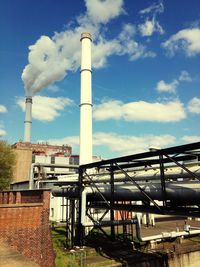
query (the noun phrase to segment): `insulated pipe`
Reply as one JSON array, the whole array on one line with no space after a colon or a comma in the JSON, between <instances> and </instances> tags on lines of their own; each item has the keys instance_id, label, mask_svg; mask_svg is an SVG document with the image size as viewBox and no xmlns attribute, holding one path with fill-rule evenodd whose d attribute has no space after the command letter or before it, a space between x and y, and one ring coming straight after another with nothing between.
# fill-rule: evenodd
<instances>
[{"instance_id":1,"label":"insulated pipe","mask_svg":"<svg viewBox=\"0 0 200 267\"><path fill-rule=\"evenodd\" d=\"M191 182L166 182L166 199L174 201L178 204L200 204L200 190L199 183L194 182L190 181ZM137 201L141 200L142 201L146 200L145 196L141 192L136 186L130 183L119 183L114 185L114 201ZM110 200L110 185L108 184L98 186L98 189L98 190L93 186L89 187L85 187L84 192L88 192L87 193L88 200L93 201L98 201L102 200L102 196L97 192L99 190L104 197L108 200ZM163 197L162 188L160 183L143 183L139 185L149 196L151 199L156 200L163 201ZM53 195L58 196L64 196L73 195L74 197L78 197L78 190L74 190L74 188L70 189L66 191L61 188L53 188L52 191Z\"/></svg>"},{"instance_id":2,"label":"insulated pipe","mask_svg":"<svg viewBox=\"0 0 200 267\"><path fill-rule=\"evenodd\" d=\"M144 237L141 236L141 228L140 219L141 221L140 215L137 215L136 224L136 235L137 239L141 242L156 241L160 241L166 239L181 237L186 236L196 235L200 234L200 230L194 230L190 231L190 229L187 231L181 231L163 232L162 234L150 236Z\"/></svg>"},{"instance_id":3,"label":"insulated pipe","mask_svg":"<svg viewBox=\"0 0 200 267\"><path fill-rule=\"evenodd\" d=\"M32 98L31 96L27 96L26 98L25 107L25 113L24 130L24 142L30 142L31 138L31 132L32 116Z\"/></svg>"},{"instance_id":4,"label":"insulated pipe","mask_svg":"<svg viewBox=\"0 0 200 267\"><path fill-rule=\"evenodd\" d=\"M31 164L30 172L29 177L29 189L34 189L34 167L37 166L34 162L33 164Z\"/></svg>"},{"instance_id":5,"label":"insulated pipe","mask_svg":"<svg viewBox=\"0 0 200 267\"><path fill-rule=\"evenodd\" d=\"M200 177L200 167L197 162L196 164L192 163L194 164L184 164L184 166L188 169L190 173L189 173L176 165L168 166L164 168L164 176L165 180L169 179L174 180L179 178L188 179L196 179L196 175ZM158 167L149 167L151 168L134 169L130 170L126 170L127 174L132 177L135 181L139 181L146 180L144 181L155 180L159 180L161 179L160 174L160 168ZM110 182L110 174L108 171L100 172L94 170L94 172L90 174L90 177L94 183L101 183ZM130 178L128 178L119 170L120 171L115 171L114 176L115 183L121 181L121 182L130 181ZM83 179L85 184L89 183L88 178L83 176Z\"/></svg>"},{"instance_id":6,"label":"insulated pipe","mask_svg":"<svg viewBox=\"0 0 200 267\"><path fill-rule=\"evenodd\" d=\"M81 201L81 223L83 226L91 226L91 222L90 225L88 225L86 214L87 200L87 195L90 191L90 193L92 192L91 188L84 188L83 192L82 190Z\"/></svg>"},{"instance_id":7,"label":"insulated pipe","mask_svg":"<svg viewBox=\"0 0 200 267\"><path fill-rule=\"evenodd\" d=\"M179 183L168 183L166 188L169 192L170 197L178 199L182 196L182 198L185 198L185 201L188 201L188 195L190 200L195 199L194 195L198 197L197 203L199 203L200 197L200 190L199 186L195 187L194 183L186 184L181 183L181 187ZM140 230L140 220L139 215L136 221L132 221L136 223L136 235L139 241L143 242L160 240L179 237L180 236L187 236L191 235L200 234L200 230L196 230L187 232L186 231L178 232L163 233L161 234L142 238ZM87 219L86 211L87 209L87 197L89 200L91 196L94 200L98 192L95 187L85 187L81 194L81 222L82 226L86 227L90 227L95 226L93 222ZM77 197L79 190L73 187L71 191L70 188L65 189L64 187L62 188L54 188L51 193L55 196L60 196ZM115 188L115 200L117 195L120 191L120 200L123 195L125 199L128 193L123 190L129 189L132 196L133 197L135 189L135 194L138 189L134 185L120 184L122 185L117 185L118 189ZM110 186L105 185L104 187L99 188L101 194L109 198L110 196ZM156 189L154 193L157 199L162 196L162 190L160 187L159 189L154 185ZM182 191L177 193L177 186ZM189 187L189 195L187 189L183 189L187 186ZM141 198L141 191L139 193L139 194ZM161 186L158 183L157 186ZM197 190L198 192L194 191Z\"/></svg>"},{"instance_id":8,"label":"insulated pipe","mask_svg":"<svg viewBox=\"0 0 200 267\"><path fill-rule=\"evenodd\" d=\"M173 200L177 203L187 203L198 204L200 201L200 189L198 184L194 183L167 183L166 188L166 193L167 199ZM81 224L84 226L91 226L94 224L92 222L87 220L86 212L87 206L87 200L102 200L102 196L99 196L97 189L93 187L85 187L81 194ZM134 186L130 184L129 185L125 184L118 185L115 188L114 196L115 200L144 200L142 193ZM192 234L199 234L200 230L192 231L190 233L184 232L179 232L163 233L160 235L142 238L140 232L140 218L136 223L137 236L140 241L160 240L168 238L174 238L180 236L184 236ZM72 189L63 187L61 188L53 188L52 192L53 196L78 197L79 191L77 187L73 187ZM148 193L151 198L158 200L162 200L162 189L160 184L154 184L150 186L142 186ZM110 195L110 186L106 185L98 188L103 196L109 201Z\"/></svg>"},{"instance_id":9,"label":"insulated pipe","mask_svg":"<svg viewBox=\"0 0 200 267\"><path fill-rule=\"evenodd\" d=\"M46 167L63 168L67 168L78 169L78 165L55 164L46 163L35 163L31 165L31 168L29 180L29 188L31 189L34 187L33 182L33 167ZM141 172L141 174L139 173L135 176L134 177L134 178L137 182L140 181L148 180L145 185L149 185L156 184L155 180L159 180L160 178L159 174L157 171L153 176L153 172L150 172L151 176L147 171L147 176L141 175L145 173L146 172ZM181 178L184 180L186 177L186 179L190 179L191 178L189 174L185 172L175 171L174 170L173 174L166 174L165 177L167 179L176 179ZM92 176L93 182L95 184L101 184L110 183L110 180L108 174L103 173L105 174L97 175L96 174L97 179ZM118 185L120 181L122 185L123 182L130 182L130 179L126 178L123 177L121 173L119 173L115 175L115 181L116 185ZM70 174L72 175L67 175L67 181L79 182L78 181L78 174ZM194 167L189 170L193 171L196 175L200 175L199 166L198 167ZM84 182L86 186L92 182L88 181ZM134 174L130 173L131 177L132 176ZM63 175L62 178L65 178L65 175ZM59 181L54 182L58 184ZM186 185L188 183L184 181ZM166 173L168 173L167 170ZM126 183L123 184L126 185ZM48 181L51 182L53 181ZM166 183L168 182L167 180Z\"/></svg>"},{"instance_id":10,"label":"insulated pipe","mask_svg":"<svg viewBox=\"0 0 200 267\"><path fill-rule=\"evenodd\" d=\"M81 75L80 80L81 78L80 101L80 165L83 164L92 163L92 81L91 58L91 41L92 41L90 33L82 33L80 41L81 41L81 68L80 73Z\"/></svg>"},{"instance_id":11,"label":"insulated pipe","mask_svg":"<svg viewBox=\"0 0 200 267\"><path fill-rule=\"evenodd\" d=\"M59 164L54 164L42 163L35 163L31 164L31 166L29 176L29 189L34 189L34 167L48 167L61 168L78 169L78 166L76 165ZM78 182L78 177L77 175L73 175L73 177L75 181L77 180ZM51 180L50 181L51 183Z\"/></svg>"},{"instance_id":12,"label":"insulated pipe","mask_svg":"<svg viewBox=\"0 0 200 267\"><path fill-rule=\"evenodd\" d=\"M156 171L154 175L148 175L150 174L144 175L140 175L142 174L135 175L131 173L127 172L136 182L141 181L151 181L160 180L160 173L156 173ZM183 173L178 173L166 174L165 176L165 180L169 179L173 180L180 179L190 179L194 177L189 174L185 172ZM96 175L95 179L94 177L93 179L93 183L108 183L110 182L109 175L107 174L103 175ZM121 173L117 173L119 174L115 175L115 182L130 182L130 180L129 178L125 178ZM194 172L195 175L200 175L200 171L199 171ZM88 181L84 183L89 185L90 181Z\"/></svg>"}]
</instances>

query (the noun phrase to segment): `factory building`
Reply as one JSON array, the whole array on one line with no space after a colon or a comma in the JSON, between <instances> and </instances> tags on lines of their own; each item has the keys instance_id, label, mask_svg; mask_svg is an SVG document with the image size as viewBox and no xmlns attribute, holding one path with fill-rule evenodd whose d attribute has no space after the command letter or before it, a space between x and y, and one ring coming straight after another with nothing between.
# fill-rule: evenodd
<instances>
[{"instance_id":1,"label":"factory building","mask_svg":"<svg viewBox=\"0 0 200 267\"><path fill-rule=\"evenodd\" d=\"M79 155L72 155L72 147L68 145L51 145L47 143L40 143L34 144L32 143L20 141L12 145L12 149L15 151L16 155L17 161L13 177L13 184L20 182L30 181L29 180L32 163L49 164L58 164L75 165L79 165ZM55 175L55 168L44 168L43 171L43 175L46 176ZM61 174L59 175L65 174L70 170L61 168L56 170L56 175Z\"/></svg>"},{"instance_id":2,"label":"factory building","mask_svg":"<svg viewBox=\"0 0 200 267\"><path fill-rule=\"evenodd\" d=\"M19 141L12 145L12 148L15 152L17 160L12 182L11 188L16 190L21 189L30 189L30 178L32 174L34 179L37 181L33 188L53 188L54 181L59 182L64 182L69 181L74 176L76 180L78 176L77 172L77 168L69 167L67 166L79 166L79 155L72 155L72 147L68 145L53 145L46 143L34 143ZM67 202L61 197L54 198L56 197L51 196L50 207L50 220L56 222L61 222L65 217L67 207L63 208L64 201ZM93 156L93 162L100 160L100 158Z\"/></svg>"},{"instance_id":3,"label":"factory building","mask_svg":"<svg viewBox=\"0 0 200 267\"><path fill-rule=\"evenodd\" d=\"M64 175L69 174L75 170L66 168L42 167L42 164L69 165L79 165L79 155L72 155L72 147L68 145L53 145L46 143L34 143L19 141L12 145L12 149L13 149L16 155L16 164L14 172L13 177L11 188L16 189L29 189L29 184L30 176L33 171L38 180L55 179L59 179L59 177L64 177ZM55 198L51 197L50 221L61 221L63 217L63 212L61 208L62 202L62 198ZM41 164L41 168L34 168L34 164L38 164L36 163ZM47 187L52 187L54 184L48 184Z\"/></svg>"}]
</instances>

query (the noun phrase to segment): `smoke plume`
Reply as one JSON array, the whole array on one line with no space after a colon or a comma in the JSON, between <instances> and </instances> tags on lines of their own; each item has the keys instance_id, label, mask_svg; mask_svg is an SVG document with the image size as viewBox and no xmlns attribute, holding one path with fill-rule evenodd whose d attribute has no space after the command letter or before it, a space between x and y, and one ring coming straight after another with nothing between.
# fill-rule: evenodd
<instances>
[{"instance_id":1,"label":"smoke plume","mask_svg":"<svg viewBox=\"0 0 200 267\"><path fill-rule=\"evenodd\" d=\"M79 68L80 62L80 39L81 33L86 31L92 34L93 43L92 64L94 68L101 68L107 66L107 58L112 55L128 55L130 60L136 60L142 57L152 57L156 55L150 51L146 51L146 47L138 43L134 40L135 36L134 25L130 23L123 25L123 27L119 33L115 38L108 40L105 37L105 25L115 18L125 13L123 6L124 0L85 0L86 10L85 14L82 14L75 19L75 21L71 22L66 26L66 30L60 33L56 32L51 38L47 36L41 36L34 45L29 46L28 65L23 69L22 78L26 92L26 94L31 96L39 92L44 88L50 85L53 85L55 81L60 81L66 76L69 71L75 71ZM104 16L96 16L101 13ZM74 28L71 27L75 24ZM99 12L100 9L103 12Z\"/></svg>"}]
</instances>

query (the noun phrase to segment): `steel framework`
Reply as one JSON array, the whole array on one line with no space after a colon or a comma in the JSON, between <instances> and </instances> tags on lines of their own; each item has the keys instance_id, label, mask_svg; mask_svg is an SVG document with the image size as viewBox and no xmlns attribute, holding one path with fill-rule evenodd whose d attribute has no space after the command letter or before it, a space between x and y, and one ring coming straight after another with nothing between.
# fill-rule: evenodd
<instances>
[{"instance_id":1,"label":"steel framework","mask_svg":"<svg viewBox=\"0 0 200 267\"><path fill-rule=\"evenodd\" d=\"M200 217L200 151L200 142L190 144L163 149L155 150L144 153L136 154L92 163L79 166L79 177L76 183L69 184L53 191L55 195L64 197L70 200L70 211L66 217L68 233L72 244L84 245L85 232L94 229L99 229L106 235L103 227L106 226L110 227L111 239L114 239L120 225L123 230L123 238L132 235L132 227L136 222L135 217L133 213L148 213L168 215L177 215L187 217ZM102 211L99 215L93 211ZM169 169L173 170L169 174ZM178 168L179 172L174 171ZM109 219L105 220L108 215Z\"/></svg>"},{"instance_id":2,"label":"steel framework","mask_svg":"<svg viewBox=\"0 0 200 267\"><path fill-rule=\"evenodd\" d=\"M200 176L194 172L193 173L187 165L194 163L198 165L199 163L200 151L200 142L195 143L147 152L143 153L126 156L83 165L79 166L79 196L78 201L79 205L77 231L77 239L79 244L83 244L84 238L84 227L81 216L82 212L82 192L86 186L90 186L96 189L96 193L94 193L99 195L98 201L89 197L86 203L87 209L86 214L92 223L93 228L98 228L103 232L102 226L109 225L111 229L111 238L114 239L116 226L123 224L124 233L127 231L125 226L135 223L134 222L133 218L121 218L121 220L115 220L114 210L126 211L129 217L132 212L148 212L148 213L176 215L194 217L200 217L200 202L195 203L195 205L185 201L181 202L177 202L167 197L166 186L166 182L173 179L173 176L169 178L165 176L165 170L173 165L180 167L186 174L186 181L195 181L199 186ZM162 190L162 201L159 202L153 199L143 188L134 176L129 174L142 168L144 170L151 168L159 169L160 174L159 179ZM115 179L116 173L118 173L121 172L124 176L124 181L130 181L140 192L142 201L116 201L115 192L115 187L118 181ZM110 197L107 196L101 191L103 180L99 179L95 179L96 175L93 175L95 168L95 173L105 172L109 175L110 193ZM89 211L92 209L100 209L105 211L102 216L96 220ZM108 211L110 211L110 221L102 221ZM146 177L146 182L151 178ZM181 175L178 179L182 180ZM122 182L123 178L119 181Z\"/></svg>"}]
</instances>

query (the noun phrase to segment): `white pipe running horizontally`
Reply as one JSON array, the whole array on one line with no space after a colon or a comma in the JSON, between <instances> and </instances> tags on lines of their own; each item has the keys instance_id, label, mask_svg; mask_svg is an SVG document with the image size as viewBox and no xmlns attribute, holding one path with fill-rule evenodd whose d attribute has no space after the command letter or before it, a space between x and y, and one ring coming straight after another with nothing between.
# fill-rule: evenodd
<instances>
[{"instance_id":1,"label":"white pipe running horizontally","mask_svg":"<svg viewBox=\"0 0 200 267\"><path fill-rule=\"evenodd\" d=\"M187 230L183 231L180 231L164 232L158 235L155 235L144 237L141 236L141 225L140 223L141 219L139 214L137 215L136 226L136 235L137 239L141 242L155 241L159 241L172 238L181 237L187 236L196 235L200 234L200 229L198 230L190 230L190 226Z\"/></svg>"}]
</instances>

